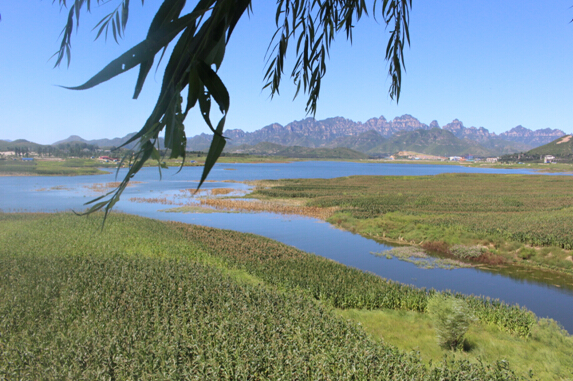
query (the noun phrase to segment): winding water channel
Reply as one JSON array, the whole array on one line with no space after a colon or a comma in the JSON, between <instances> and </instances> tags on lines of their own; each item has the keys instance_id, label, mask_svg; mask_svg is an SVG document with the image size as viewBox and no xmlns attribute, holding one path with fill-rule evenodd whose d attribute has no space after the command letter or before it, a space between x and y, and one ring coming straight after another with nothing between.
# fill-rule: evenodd
<instances>
[{"instance_id":1,"label":"winding water channel","mask_svg":"<svg viewBox=\"0 0 573 381\"><path fill-rule=\"evenodd\" d=\"M550 317L560 322L569 332L573 333L573 285L570 279L531 271L510 270L503 273L496 270L469 268L447 270L438 268L422 269L411 263L372 255L371 253L391 249L389 245L334 228L328 224L312 218L264 213L166 213L162 211L171 206L158 203L139 203L128 201L132 197L179 199L182 195L181 189L195 188L202 172L202 167L187 167L175 176L176 169L162 170L163 176L161 181L156 168L143 168L134 180L141 182L127 188L116 210L152 218L177 221L258 234L375 274L407 284L440 290L447 289L467 294L482 295L527 307L541 317ZM215 166L203 188L208 189L222 187L248 191L246 184L222 182L226 180L240 181L264 179L299 178L329 178L353 175L432 175L449 172L534 174L534 171L466 168L461 166L410 164L349 163L343 162L297 162L281 164L219 164ZM49 212L84 209L83 203L99 195L93 192L93 184L115 181L115 173L106 175L67 177L0 177L0 210L7 212Z\"/></svg>"}]
</instances>

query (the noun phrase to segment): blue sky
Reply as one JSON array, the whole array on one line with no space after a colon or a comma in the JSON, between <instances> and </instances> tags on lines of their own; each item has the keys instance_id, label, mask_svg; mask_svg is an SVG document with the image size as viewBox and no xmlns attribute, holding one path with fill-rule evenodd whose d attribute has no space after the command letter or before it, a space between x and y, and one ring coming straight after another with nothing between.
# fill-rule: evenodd
<instances>
[{"instance_id":1,"label":"blue sky","mask_svg":"<svg viewBox=\"0 0 573 381\"><path fill-rule=\"evenodd\" d=\"M407 71L403 78L403 89L399 105L390 100L387 92L389 84L384 53L388 31L370 17L361 20L356 24L352 46L342 33L333 46L318 106L317 119L339 116L362 122L382 115L389 119L408 113L428 124L434 119L443 125L458 117L467 126L484 127L498 134L518 125L533 129L558 128L568 133L573 131L573 23L573 3L569 0L504 0L462 1L458 0L414 1L411 22L411 46L406 52ZM137 74L136 69L88 91L70 91L55 85L75 86L83 83L112 60L143 39L160 1L147 0L144 7L139 1L133 1L125 38L118 45L111 39L94 41L93 26L118 3L113 1L82 16L79 32L72 38L72 61L70 67L53 68L54 61L49 59L59 46L59 35L68 14L49 0L0 1L0 139L26 139L47 145L75 134L87 139L120 137L140 129L154 105L162 78L161 66L156 75L151 73L138 100L131 99ZM268 91L263 90L264 54L274 30L275 1L253 0L253 15L242 19L230 42L220 74L231 94L231 107L226 127L252 131L275 122L284 124L305 118L305 96L292 100L294 88L288 78L284 79L280 97L270 100ZM197 112L186 119L187 136L208 131ZM197 1L188 1L188 9Z\"/></svg>"}]
</instances>

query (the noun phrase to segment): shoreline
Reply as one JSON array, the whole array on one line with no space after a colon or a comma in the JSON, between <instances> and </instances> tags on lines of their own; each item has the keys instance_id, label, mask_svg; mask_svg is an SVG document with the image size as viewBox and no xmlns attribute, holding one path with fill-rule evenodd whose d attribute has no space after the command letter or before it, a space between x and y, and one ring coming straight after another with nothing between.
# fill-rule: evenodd
<instances>
[{"instance_id":1,"label":"shoreline","mask_svg":"<svg viewBox=\"0 0 573 381\"><path fill-rule=\"evenodd\" d=\"M316 213L316 207L304 206L309 199L297 199L296 204L300 213L294 213L300 216L316 218L327 223L331 226L338 229L356 234L368 239L372 239L383 244L389 244L393 246L408 246L421 248L433 258L453 259L458 260L475 268L485 268L494 271L510 268L513 272L528 271L540 272L555 277L564 277L568 278L565 283L569 288L573 288L573 273L570 269L557 267L540 263L525 261L514 263L508 256L510 252L501 251L506 255L497 254L497 250L491 251L487 249L485 254L477 258L460 258L452 254L447 246L445 251L439 249L434 251L433 247L442 246L444 242L434 239L428 240L422 239L418 242L410 239L388 237L384 234L377 234L370 232L367 226L362 228L350 222L345 223L342 218L337 222L331 220L341 209L334 207L328 208L328 213ZM256 186L252 192L243 197L259 201L257 203L269 205L267 212L274 212L272 203L281 206L290 201L289 199L284 199L253 195L257 187L272 187L278 185L263 181L251 181L246 183ZM553 282L545 282L542 275L531 277L534 280L560 287L565 284L558 285ZM538 251L549 247L524 244L526 248ZM564 259L573 262L571 258L572 250L560 249L569 256ZM510 244L515 241L504 240L502 246ZM305 208L312 209L312 213L304 213ZM253 212L260 211L260 208L253 208Z\"/></svg>"}]
</instances>

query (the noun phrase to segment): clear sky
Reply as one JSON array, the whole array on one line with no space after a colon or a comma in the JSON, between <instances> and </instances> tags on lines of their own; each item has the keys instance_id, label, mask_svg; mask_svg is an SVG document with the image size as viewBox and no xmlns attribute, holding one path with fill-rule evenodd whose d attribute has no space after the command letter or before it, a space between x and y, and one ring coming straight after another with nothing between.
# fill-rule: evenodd
<instances>
[{"instance_id":1,"label":"clear sky","mask_svg":"<svg viewBox=\"0 0 573 381\"><path fill-rule=\"evenodd\" d=\"M411 18L411 46L406 52L407 71L403 78L403 89L399 105L389 99L388 92L389 81L384 55L388 31L371 17L363 19L356 24L352 46L342 33L333 47L318 106L317 119L339 116L362 122L382 115L389 119L409 113L428 125L434 118L442 126L457 117L467 126L484 127L498 134L519 125L532 129L558 128L568 133L573 131L573 26L573 2L569 0L458 0L422 1L414 0ZM131 100L137 74L136 69L88 91L70 91L55 85L75 86L83 83L112 60L142 40L160 2L148 0L143 7L139 1L133 1L125 38L117 45L112 38L95 41L93 26L119 2L115 0L82 16L79 32L72 37L72 65L54 69L50 58L59 46L59 35L68 14L49 0L4 0L0 5L0 139L26 139L47 145L75 134L87 139L122 137L141 128L155 103L162 77L161 66L156 75L152 70L138 100ZM241 20L230 42L220 74L231 94L231 107L226 127L253 131L275 122L284 124L305 118L305 97L301 96L293 102L294 87L286 76L279 96L270 101L268 90L263 91L264 55L274 29L275 0L253 0L253 15ZM186 127L188 137L208 131L197 113L187 118ZM188 1L187 10L197 2Z\"/></svg>"}]
</instances>

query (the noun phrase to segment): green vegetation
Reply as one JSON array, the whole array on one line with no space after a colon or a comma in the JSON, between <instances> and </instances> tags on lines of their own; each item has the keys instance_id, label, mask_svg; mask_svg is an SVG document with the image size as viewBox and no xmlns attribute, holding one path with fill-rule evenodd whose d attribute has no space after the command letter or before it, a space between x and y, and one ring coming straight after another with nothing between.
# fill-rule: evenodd
<instances>
[{"instance_id":1,"label":"green vegetation","mask_svg":"<svg viewBox=\"0 0 573 381\"><path fill-rule=\"evenodd\" d=\"M0 214L0 264L0 333L0 378L15 379L128 379L180 378L201 379L399 379L434 380L517 379L501 355L488 364L464 359L450 359L431 365L423 363L416 353L407 353L369 337L360 326L339 318L331 307L374 308L378 304L401 310L423 311L429 297L435 293L403 286L258 236L176 223L169 223L120 214L109 216L104 232L99 232L101 217L81 218L68 214ZM510 331L513 338L532 336L537 326L531 313L521 309L480 299L458 295L460 299L466 300L481 322L497 331ZM570 339L562 331L556 339L565 342Z\"/></svg>"},{"instance_id":2,"label":"green vegetation","mask_svg":"<svg viewBox=\"0 0 573 381\"><path fill-rule=\"evenodd\" d=\"M324 148L313 148L302 146L285 146L278 144L266 142L262 142L255 145L243 145L236 147L229 148L229 151L236 153L272 156L288 158L333 159L358 160L369 159L368 155L346 147Z\"/></svg>"},{"instance_id":3,"label":"green vegetation","mask_svg":"<svg viewBox=\"0 0 573 381\"><path fill-rule=\"evenodd\" d=\"M38 157L64 158L73 157L81 157L86 158L94 156L98 156L99 147L83 142L77 142L77 141L58 144L56 145L44 145L28 141L24 139L20 139L10 142L0 140L0 153L13 152L13 155L17 157L28 157L33 154Z\"/></svg>"},{"instance_id":4,"label":"green vegetation","mask_svg":"<svg viewBox=\"0 0 573 381\"><path fill-rule=\"evenodd\" d=\"M60 161L54 161L36 160L29 162L22 161L21 159L12 160L11 158L6 160L0 160L0 175L39 175L43 176L50 175L62 176L75 175L86 175L103 174L108 172L101 171L98 167L105 167L107 166L95 160L83 159L68 159Z\"/></svg>"},{"instance_id":5,"label":"green vegetation","mask_svg":"<svg viewBox=\"0 0 573 381\"><path fill-rule=\"evenodd\" d=\"M307 199L306 206L339 207L339 212L329 219L331 223L367 236L419 245L447 256L459 257L477 262L496 265L504 263L540 266L561 271L573 271L571 252L573 248L573 178L567 176L499 175L479 174L444 174L435 176L355 176L332 179L300 179L275 181L276 186L255 191L251 196L261 198L298 198ZM455 245L473 246L479 245L487 249L482 256L474 258L456 246L452 254L451 248Z\"/></svg>"},{"instance_id":6,"label":"green vegetation","mask_svg":"<svg viewBox=\"0 0 573 381\"><path fill-rule=\"evenodd\" d=\"M440 362L447 355L457 359L464 359L473 362L481 361L488 363L504 358L518 374L527 374L532 370L534 379L547 380L569 380L573 378L573 337L565 333L554 321L542 319L535 326L530 337L526 339L500 331L491 325L473 322L466 333L463 351L456 351L453 356L449 349L441 347L438 343L431 317L427 314L409 311L377 310L361 310L350 309L336 311L342 316L358 323L373 337L406 351L418 351L424 362Z\"/></svg>"},{"instance_id":7,"label":"green vegetation","mask_svg":"<svg viewBox=\"0 0 573 381\"><path fill-rule=\"evenodd\" d=\"M377 253L371 253L377 256L388 258L386 259L398 258L403 261L409 262L414 264L418 267L428 269L438 268L447 269L452 269L464 267L471 267L471 265L454 259L444 258L436 258L429 255L422 249L415 246L404 246L400 247L395 247L390 250Z\"/></svg>"},{"instance_id":8,"label":"green vegetation","mask_svg":"<svg viewBox=\"0 0 573 381\"><path fill-rule=\"evenodd\" d=\"M535 148L524 153L516 153L508 155L504 155L501 159L502 161L511 162L534 162L543 163L546 155L554 156L554 162L565 163L573 163L573 135L565 135L545 145Z\"/></svg>"},{"instance_id":9,"label":"green vegetation","mask_svg":"<svg viewBox=\"0 0 573 381\"><path fill-rule=\"evenodd\" d=\"M368 151L369 154L386 153L395 153L401 151L412 151L426 154L443 156L462 155L470 153L479 156L487 156L492 155L491 151L482 147L476 142L457 138L454 134L449 131L438 128L434 128L430 130L425 130L421 129L417 130L397 133L385 142Z\"/></svg>"},{"instance_id":10,"label":"green vegetation","mask_svg":"<svg viewBox=\"0 0 573 381\"><path fill-rule=\"evenodd\" d=\"M434 296L428 301L427 310L430 317L432 318L439 344L444 347L454 350L459 349L463 349L464 341L464 337L473 319L471 312L467 304L464 300L453 298L447 295L439 294Z\"/></svg>"}]
</instances>

